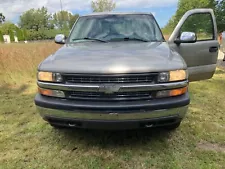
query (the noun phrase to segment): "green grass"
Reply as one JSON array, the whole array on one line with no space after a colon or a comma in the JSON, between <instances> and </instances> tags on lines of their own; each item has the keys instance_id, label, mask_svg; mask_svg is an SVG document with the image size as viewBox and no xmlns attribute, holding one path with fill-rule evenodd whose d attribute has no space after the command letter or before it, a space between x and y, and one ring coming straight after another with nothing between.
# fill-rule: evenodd
<instances>
[{"instance_id":1,"label":"green grass","mask_svg":"<svg viewBox=\"0 0 225 169\"><path fill-rule=\"evenodd\" d=\"M31 168L45 169L54 168L75 168L84 169L88 168L99 169L99 168L110 169L119 168L140 169L144 168L149 169L178 169L182 168L187 169L224 169L225 165L225 71L218 69L213 79L205 81L190 83L191 103L187 116L179 129L173 132L168 132L161 129L126 131L116 131L112 132L106 131L74 130L64 130L60 131L52 128L37 114L33 101L36 92L35 73L34 67L38 65L37 60L29 60L33 66L25 66L24 69L29 69L28 73L19 65L24 63L16 62L17 67L9 65L15 62L4 61L4 66L0 67L0 71L5 68L6 74L2 73L0 77L5 80L0 81L0 169L14 168L18 169ZM27 78L19 80L16 75ZM32 44L26 48L32 48ZM38 54L31 57L40 56ZM17 69L21 71L13 71ZM8 76L13 76L13 79Z\"/></svg>"}]
</instances>

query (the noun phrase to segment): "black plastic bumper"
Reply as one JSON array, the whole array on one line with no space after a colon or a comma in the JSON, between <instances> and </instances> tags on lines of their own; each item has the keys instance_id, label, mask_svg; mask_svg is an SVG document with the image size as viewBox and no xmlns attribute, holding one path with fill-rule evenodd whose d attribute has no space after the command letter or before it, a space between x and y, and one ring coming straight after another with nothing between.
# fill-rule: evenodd
<instances>
[{"instance_id":1,"label":"black plastic bumper","mask_svg":"<svg viewBox=\"0 0 225 169\"><path fill-rule=\"evenodd\" d=\"M45 97L37 94L35 98L35 103L40 113L44 120L48 121L49 123L61 126L81 128L102 129L131 129L138 128L155 127L159 126L168 125L179 122L183 118L186 113L187 109L187 105L190 103L190 99L188 93L184 95L177 97L162 99L146 101L124 102L86 102L67 100Z\"/></svg>"},{"instance_id":2,"label":"black plastic bumper","mask_svg":"<svg viewBox=\"0 0 225 169\"><path fill-rule=\"evenodd\" d=\"M75 110L82 110L111 111L109 110L116 111L124 111L122 112L128 111L128 114L130 111L139 110L157 110L166 109L177 108L185 106L187 106L190 102L189 94L187 92L186 94L181 96L168 98L151 100L140 101L118 102L103 102L77 101L60 99L42 96L39 94L36 95L35 100L35 104L40 107L53 109L62 110L72 111Z\"/></svg>"},{"instance_id":3,"label":"black plastic bumper","mask_svg":"<svg viewBox=\"0 0 225 169\"><path fill-rule=\"evenodd\" d=\"M165 126L170 125L177 123L179 123L182 119L181 117L177 116L164 117L151 119L139 120L129 120L115 121L95 120L85 120L77 119L79 120L73 119L58 118L54 117L47 116L43 118L45 120L52 125L53 125L70 128L75 128L92 129L111 130L119 130L145 128L149 128Z\"/></svg>"}]
</instances>

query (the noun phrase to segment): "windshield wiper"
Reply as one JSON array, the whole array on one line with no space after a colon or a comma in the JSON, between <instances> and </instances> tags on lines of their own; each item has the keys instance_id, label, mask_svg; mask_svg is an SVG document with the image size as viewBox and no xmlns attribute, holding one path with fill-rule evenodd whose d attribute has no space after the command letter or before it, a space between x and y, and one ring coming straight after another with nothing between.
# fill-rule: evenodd
<instances>
[{"instance_id":1,"label":"windshield wiper","mask_svg":"<svg viewBox=\"0 0 225 169\"><path fill-rule=\"evenodd\" d=\"M72 39L73 41L82 40L93 40L102 42L107 43L107 41L100 39L94 38L86 37L84 38L76 39Z\"/></svg>"},{"instance_id":2,"label":"windshield wiper","mask_svg":"<svg viewBox=\"0 0 225 169\"><path fill-rule=\"evenodd\" d=\"M113 38L109 40L112 41L127 41L132 40L146 42L152 42L149 40L144 39L140 38L130 37L127 37L123 38Z\"/></svg>"},{"instance_id":3,"label":"windshield wiper","mask_svg":"<svg viewBox=\"0 0 225 169\"><path fill-rule=\"evenodd\" d=\"M131 37L127 37L123 39L126 41L133 40L147 42L151 42L149 40L138 38L133 37L129 38Z\"/></svg>"}]
</instances>

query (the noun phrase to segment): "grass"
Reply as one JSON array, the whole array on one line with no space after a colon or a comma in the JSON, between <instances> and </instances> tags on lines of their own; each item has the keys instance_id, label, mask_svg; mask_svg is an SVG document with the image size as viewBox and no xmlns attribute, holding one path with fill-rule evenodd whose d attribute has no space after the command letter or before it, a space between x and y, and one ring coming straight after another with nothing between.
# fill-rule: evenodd
<instances>
[{"instance_id":1,"label":"grass","mask_svg":"<svg viewBox=\"0 0 225 169\"><path fill-rule=\"evenodd\" d=\"M41 118L36 112L33 101L36 91L35 75L37 66L41 60L60 47L52 43L39 43L35 44L24 44L0 45L0 116L0 169L14 168L18 169L29 168L47 169L54 168L75 168L84 169L88 168L95 169L110 169L119 168L140 169L144 168L149 169L199 169L224 169L225 163L225 88L225 71L218 69L213 79L205 81L192 83L190 84L191 104L186 118L179 129L170 133L160 129L125 131L116 131L112 132L106 131L68 130L59 131L52 128L47 124Z\"/></svg>"}]
</instances>

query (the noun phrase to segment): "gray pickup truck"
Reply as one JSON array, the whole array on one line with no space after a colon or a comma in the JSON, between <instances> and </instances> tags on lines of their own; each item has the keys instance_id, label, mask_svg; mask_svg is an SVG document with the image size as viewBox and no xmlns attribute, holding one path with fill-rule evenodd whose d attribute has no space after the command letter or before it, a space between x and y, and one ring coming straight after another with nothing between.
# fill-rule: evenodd
<instances>
[{"instance_id":1,"label":"gray pickup truck","mask_svg":"<svg viewBox=\"0 0 225 169\"><path fill-rule=\"evenodd\" d=\"M188 90L188 85L190 81L210 79L215 72L218 54L219 44L217 40L217 29L216 22L213 10L209 9L195 9L188 12L183 16L173 32L167 42L166 42L158 25L153 15L148 13L96 13L80 17L74 25L68 37L62 34L55 36L55 42L63 45L60 49L50 56L45 59L39 66L37 76L38 93L35 98L35 103L40 114L51 126L58 128L63 127L101 129L124 129L147 128L163 126L169 129L175 129L179 126L187 111L190 100Z\"/></svg>"}]
</instances>

